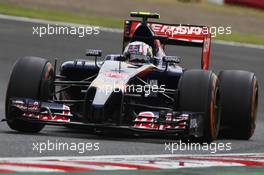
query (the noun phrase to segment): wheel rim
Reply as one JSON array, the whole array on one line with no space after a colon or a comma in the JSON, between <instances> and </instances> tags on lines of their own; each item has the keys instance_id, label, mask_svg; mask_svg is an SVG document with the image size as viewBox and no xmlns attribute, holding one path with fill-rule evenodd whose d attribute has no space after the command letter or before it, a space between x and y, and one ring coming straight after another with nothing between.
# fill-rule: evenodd
<instances>
[{"instance_id":1,"label":"wheel rim","mask_svg":"<svg viewBox=\"0 0 264 175\"><path fill-rule=\"evenodd\" d=\"M251 107L251 116L250 114L251 118L249 119L251 119L250 123L251 123L250 131L250 135L252 136L255 130L256 124L255 125L257 111L258 105L258 87L256 79L254 77L253 83L253 87Z\"/></svg>"},{"instance_id":2,"label":"wheel rim","mask_svg":"<svg viewBox=\"0 0 264 175\"><path fill-rule=\"evenodd\" d=\"M219 96L218 81L216 75L213 81L211 101L210 104L210 120L211 136L213 140L217 138L219 125L220 118L219 117Z\"/></svg>"}]
</instances>

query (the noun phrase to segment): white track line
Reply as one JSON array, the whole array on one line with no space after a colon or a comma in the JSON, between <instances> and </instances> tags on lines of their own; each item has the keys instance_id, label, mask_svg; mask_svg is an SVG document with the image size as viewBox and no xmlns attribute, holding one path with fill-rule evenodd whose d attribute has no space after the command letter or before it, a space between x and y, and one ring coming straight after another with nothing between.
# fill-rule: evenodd
<instances>
[{"instance_id":1,"label":"white track line","mask_svg":"<svg viewBox=\"0 0 264 175\"><path fill-rule=\"evenodd\" d=\"M262 165L264 161L264 153L245 153L241 154L235 153L237 154L200 154L192 155L180 154L170 155L166 154L158 155L125 155L103 156L63 157L48 157L6 158L0 158L0 170L7 170L18 172L49 172L55 171L70 172L78 170L79 171L90 171L103 170L107 171L116 170L125 170L148 169L177 169L181 168L202 167L227 166L249 166L253 164L256 165Z\"/></svg>"},{"instance_id":2,"label":"white track line","mask_svg":"<svg viewBox=\"0 0 264 175\"><path fill-rule=\"evenodd\" d=\"M26 22L30 23L47 24L55 25L68 26L90 26L88 25L78 24L70 23L55 21L51 21L47 20L30 18L26 17L22 17L5 15L0 14L0 19L10 20L15 21ZM245 43L233 42L218 40L213 40L213 43L221 45L233 46L238 47L244 47L256 49L260 49L264 50L264 46L260 45L250 44ZM118 33L122 33L123 31L122 29L110 28L104 27L100 27L100 30L106 32Z\"/></svg>"},{"instance_id":3,"label":"white track line","mask_svg":"<svg viewBox=\"0 0 264 175\"><path fill-rule=\"evenodd\" d=\"M213 40L213 43L221 45L225 45L239 47L244 47L256 49L260 49L264 50L264 46L260 45L251 44L245 43L234 42L228 41L217 40Z\"/></svg>"},{"instance_id":4,"label":"white track line","mask_svg":"<svg viewBox=\"0 0 264 175\"><path fill-rule=\"evenodd\" d=\"M71 162L54 161L36 161L33 160L29 161L23 161L19 162L20 163L27 162L25 163L40 165L51 165L52 162L53 164L53 165L65 167L66 165L66 167L81 168L85 168L97 170L112 170L113 168L104 167L95 165L90 165L77 163ZM17 162L19 161L14 161L15 163L19 163ZM10 162L12 162L11 160ZM55 167L54 169L56 169Z\"/></svg>"},{"instance_id":5,"label":"white track line","mask_svg":"<svg viewBox=\"0 0 264 175\"><path fill-rule=\"evenodd\" d=\"M0 14L0 19L10 20L15 21L31 23L44 24L56 25L65 26L93 26L91 25L77 24L73 23L69 23L57 21L52 21L40 19L38 19L23 17L14 16L4 15ZM100 27L100 30L106 32L118 33L122 33L123 31L124 30L112 28Z\"/></svg>"},{"instance_id":6,"label":"white track line","mask_svg":"<svg viewBox=\"0 0 264 175\"><path fill-rule=\"evenodd\" d=\"M206 157L211 156L209 157L228 156L264 156L264 153L225 153L223 154L171 154L151 155L113 155L85 156L57 156L37 157L10 157L0 158L0 161L8 161L17 160L15 161L21 160L19 161L28 160L83 160L90 159L88 160L105 159L125 158L156 158L175 157L179 156L180 157Z\"/></svg>"},{"instance_id":7,"label":"white track line","mask_svg":"<svg viewBox=\"0 0 264 175\"><path fill-rule=\"evenodd\" d=\"M22 166L9 165L5 165L1 166L0 164L0 169L4 170L8 170L18 172L63 172L65 171L55 169L45 168L38 167ZM0 174L2 174L1 172Z\"/></svg>"}]
</instances>

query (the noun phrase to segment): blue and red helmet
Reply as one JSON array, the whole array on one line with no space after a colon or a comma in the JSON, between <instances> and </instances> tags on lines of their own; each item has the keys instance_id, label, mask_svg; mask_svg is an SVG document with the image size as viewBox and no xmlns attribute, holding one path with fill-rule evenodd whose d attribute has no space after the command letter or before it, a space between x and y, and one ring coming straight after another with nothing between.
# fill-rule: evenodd
<instances>
[{"instance_id":1,"label":"blue and red helmet","mask_svg":"<svg viewBox=\"0 0 264 175\"><path fill-rule=\"evenodd\" d=\"M149 63L151 60L153 56L153 54L152 47L145 43L140 41L135 41L130 43L129 43L124 50L124 56L127 57L130 62L136 62L145 63Z\"/></svg>"}]
</instances>

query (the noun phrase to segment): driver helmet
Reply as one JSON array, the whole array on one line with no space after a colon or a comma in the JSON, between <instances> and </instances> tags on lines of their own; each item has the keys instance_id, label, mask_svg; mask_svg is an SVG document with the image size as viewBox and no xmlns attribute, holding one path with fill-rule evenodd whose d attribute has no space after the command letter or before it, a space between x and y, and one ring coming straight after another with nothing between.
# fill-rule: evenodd
<instances>
[{"instance_id":1,"label":"driver helmet","mask_svg":"<svg viewBox=\"0 0 264 175\"><path fill-rule=\"evenodd\" d=\"M153 54L152 47L145 43L140 41L135 41L130 43L129 43L124 50L124 55L128 60L129 62L142 63L150 63L153 56Z\"/></svg>"}]
</instances>

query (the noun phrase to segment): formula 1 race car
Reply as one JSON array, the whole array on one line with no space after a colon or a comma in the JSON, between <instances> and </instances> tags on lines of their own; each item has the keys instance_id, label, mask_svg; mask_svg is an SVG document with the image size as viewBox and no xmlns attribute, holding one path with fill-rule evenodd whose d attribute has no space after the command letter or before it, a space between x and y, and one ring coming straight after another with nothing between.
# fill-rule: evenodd
<instances>
[{"instance_id":1,"label":"formula 1 race car","mask_svg":"<svg viewBox=\"0 0 264 175\"><path fill-rule=\"evenodd\" d=\"M130 17L139 17L143 20L124 20L123 48L124 54L114 54L106 55L104 61L99 61L97 58L102 56L102 52L98 50L87 50L86 56L96 58L92 61L88 59L68 61L63 63L60 67L60 73L56 75L57 65L55 60L54 66L45 59L37 57L25 57L15 62L6 93L6 120L10 128L23 132L38 132L46 125L73 126L101 131L106 130L123 130L139 134L174 135L181 138L192 138L204 142L210 142L216 139L221 132L224 137L239 139L248 139L254 134L258 100L258 83L254 73L238 70L231 70L221 71L218 76L209 70L209 63L211 43L211 34L206 26L155 23L147 20L151 18L159 18L159 14L154 13L132 12ZM165 55L165 45L176 45L198 47L202 47L201 62L201 69L185 69L180 66L181 58L177 56L171 56Z\"/></svg>"}]
</instances>

